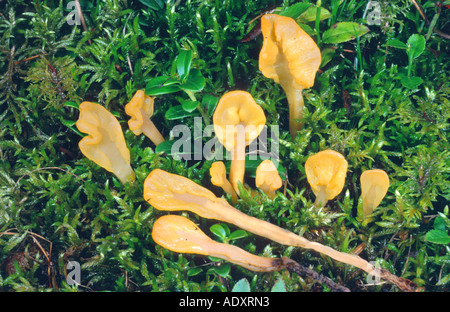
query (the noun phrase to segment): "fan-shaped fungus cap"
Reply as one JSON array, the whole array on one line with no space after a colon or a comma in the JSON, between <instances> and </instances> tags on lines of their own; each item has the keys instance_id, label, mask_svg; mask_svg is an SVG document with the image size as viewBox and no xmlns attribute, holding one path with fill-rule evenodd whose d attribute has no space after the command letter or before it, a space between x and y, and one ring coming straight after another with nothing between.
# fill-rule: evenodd
<instances>
[{"instance_id":1,"label":"fan-shaped fungus cap","mask_svg":"<svg viewBox=\"0 0 450 312\"><path fill-rule=\"evenodd\" d=\"M99 104L88 102L82 102L79 107L80 113L78 121L75 123L80 132L89 134L79 142L79 148L84 155L105 169L115 174L122 183L131 182L135 181L135 175L130 164L130 152L126 145L121 126L116 118L109 111Z\"/></svg>"},{"instance_id":2,"label":"fan-shaped fungus cap","mask_svg":"<svg viewBox=\"0 0 450 312\"><path fill-rule=\"evenodd\" d=\"M174 215L166 215L156 220L153 226L152 235L153 240L161 246L172 251L180 253L189 253L210 256L220 258L239 265L253 271L263 272L267 272L276 270L280 270L283 263L281 259L261 257L252 254L236 246L217 242L208 237L197 225L185 217Z\"/></svg>"},{"instance_id":3,"label":"fan-shaped fungus cap","mask_svg":"<svg viewBox=\"0 0 450 312\"><path fill-rule=\"evenodd\" d=\"M129 128L135 135L139 135L143 132L156 146L165 140L162 135L150 119L153 115L154 111L154 98L147 96L143 90L138 90L135 94L131 100L125 107L125 111L131 118L128 122Z\"/></svg>"},{"instance_id":4,"label":"fan-shaped fungus cap","mask_svg":"<svg viewBox=\"0 0 450 312\"><path fill-rule=\"evenodd\" d=\"M280 84L286 94L289 105L290 134L294 138L298 131L303 126L295 120L303 117L303 101L302 90L313 86L316 73L321 63L321 53L318 47L312 38L301 29L294 19L276 14L268 14L261 17L261 28L264 39L262 48L259 57L259 68L264 76L271 79Z\"/></svg>"},{"instance_id":5,"label":"fan-shaped fungus cap","mask_svg":"<svg viewBox=\"0 0 450 312\"><path fill-rule=\"evenodd\" d=\"M347 161L342 154L332 150L324 150L308 158L305 164L305 170L308 181L316 197L315 205L320 205L324 206L328 200L330 200L337 196L342 190L344 186L348 165Z\"/></svg>"},{"instance_id":6,"label":"fan-shaped fungus cap","mask_svg":"<svg viewBox=\"0 0 450 312\"><path fill-rule=\"evenodd\" d=\"M262 162L257 168L256 173L256 177L255 182L256 186L269 196L269 198L274 199L276 190L282 186L282 180L279 174L277 169L274 164L271 160L267 159Z\"/></svg>"},{"instance_id":7,"label":"fan-shaped fungus cap","mask_svg":"<svg viewBox=\"0 0 450 312\"><path fill-rule=\"evenodd\" d=\"M217 161L212 164L210 169L211 183L216 186L221 187L227 194L231 195L233 204L237 199L237 195L233 188L231 184L228 180L226 175L226 171L225 164L221 161Z\"/></svg>"},{"instance_id":8,"label":"fan-shaped fungus cap","mask_svg":"<svg viewBox=\"0 0 450 312\"><path fill-rule=\"evenodd\" d=\"M367 170L362 173L360 178L363 206L364 215L367 216L373 213L374 209L379 205L386 194L390 183L389 178L386 172L382 170L378 169L374 169L370 170Z\"/></svg>"},{"instance_id":9,"label":"fan-shaped fungus cap","mask_svg":"<svg viewBox=\"0 0 450 312\"><path fill-rule=\"evenodd\" d=\"M238 187L239 182L243 184L243 180L245 171L245 147L258 137L265 125L266 119L263 109L259 106L248 92L242 91L231 91L222 96L217 106L213 116L213 120L215 133L218 139L225 148L232 153L230 173L230 181L237 193L239 194Z\"/></svg>"},{"instance_id":10,"label":"fan-shaped fungus cap","mask_svg":"<svg viewBox=\"0 0 450 312\"><path fill-rule=\"evenodd\" d=\"M217 208L223 206L229 206L225 199L216 197L211 191L201 186L187 178L159 169L154 169L147 177L144 182L144 188L143 193L144 199L157 209L167 211L175 211L188 210L206 218L221 220L222 213L223 209ZM213 203L208 207L206 205L210 203Z\"/></svg>"}]
</instances>

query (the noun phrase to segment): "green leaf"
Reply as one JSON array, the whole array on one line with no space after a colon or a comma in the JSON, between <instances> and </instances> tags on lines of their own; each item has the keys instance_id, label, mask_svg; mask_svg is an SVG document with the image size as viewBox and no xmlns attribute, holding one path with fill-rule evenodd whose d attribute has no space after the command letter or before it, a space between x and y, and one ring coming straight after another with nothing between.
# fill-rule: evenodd
<instances>
[{"instance_id":1,"label":"green leaf","mask_svg":"<svg viewBox=\"0 0 450 312\"><path fill-rule=\"evenodd\" d=\"M398 225L394 223L390 222L382 221L378 222L374 222L379 226L385 228L398 228Z\"/></svg>"},{"instance_id":2,"label":"green leaf","mask_svg":"<svg viewBox=\"0 0 450 312\"><path fill-rule=\"evenodd\" d=\"M450 281L450 274L447 274L447 275L441 278L440 279L438 283L435 285L439 286L448 284Z\"/></svg>"},{"instance_id":3,"label":"green leaf","mask_svg":"<svg viewBox=\"0 0 450 312\"><path fill-rule=\"evenodd\" d=\"M331 61L336 51L336 49L329 47L325 48L321 51L321 61L320 68L324 67L325 65Z\"/></svg>"},{"instance_id":4,"label":"green leaf","mask_svg":"<svg viewBox=\"0 0 450 312\"><path fill-rule=\"evenodd\" d=\"M182 106L184 110L188 112L192 112L197 108L200 103L201 102L189 100L185 100L187 101L183 101Z\"/></svg>"},{"instance_id":5,"label":"green leaf","mask_svg":"<svg viewBox=\"0 0 450 312\"><path fill-rule=\"evenodd\" d=\"M63 106L70 107L74 108L79 109L79 103L76 103L71 101L67 101L63 104L65 105Z\"/></svg>"},{"instance_id":6,"label":"green leaf","mask_svg":"<svg viewBox=\"0 0 450 312\"><path fill-rule=\"evenodd\" d=\"M444 231L446 230L446 223L444 218L439 216L440 217L435 218L433 225L434 229Z\"/></svg>"},{"instance_id":7,"label":"green leaf","mask_svg":"<svg viewBox=\"0 0 450 312\"><path fill-rule=\"evenodd\" d=\"M445 244L450 244L450 237L446 232L439 230L433 229L435 230L430 230L430 231L426 233L425 240L436 244L442 244L447 245Z\"/></svg>"},{"instance_id":8,"label":"green leaf","mask_svg":"<svg viewBox=\"0 0 450 312\"><path fill-rule=\"evenodd\" d=\"M234 292L251 292L250 285L247 279L243 278L242 278L234 285L231 291Z\"/></svg>"},{"instance_id":9,"label":"green leaf","mask_svg":"<svg viewBox=\"0 0 450 312\"><path fill-rule=\"evenodd\" d=\"M202 72L198 69L192 69L187 77L186 76L184 81L180 86L180 88L184 90L196 92L200 91L204 88L205 84L205 79L201 73Z\"/></svg>"},{"instance_id":10,"label":"green leaf","mask_svg":"<svg viewBox=\"0 0 450 312\"><path fill-rule=\"evenodd\" d=\"M290 17L294 19L295 19L298 17L308 9L311 5L310 3L300 2L299 2L290 6L281 12L280 11L279 15L284 16Z\"/></svg>"},{"instance_id":11,"label":"green leaf","mask_svg":"<svg viewBox=\"0 0 450 312\"><path fill-rule=\"evenodd\" d=\"M243 238L248 236L247 232L243 230L237 230L233 232L229 235L228 239L230 240L233 240Z\"/></svg>"},{"instance_id":12,"label":"green leaf","mask_svg":"<svg viewBox=\"0 0 450 312\"><path fill-rule=\"evenodd\" d=\"M189 74L190 69L192 60L192 56L193 54L192 50L182 50L178 56L177 55L176 61L177 71L180 77L180 79L184 79L185 76Z\"/></svg>"},{"instance_id":13,"label":"green leaf","mask_svg":"<svg viewBox=\"0 0 450 312\"><path fill-rule=\"evenodd\" d=\"M227 234L225 229L222 225L218 224L215 224L210 227L210 231L215 235L222 240L224 240L225 239Z\"/></svg>"},{"instance_id":14,"label":"green leaf","mask_svg":"<svg viewBox=\"0 0 450 312\"><path fill-rule=\"evenodd\" d=\"M206 109L207 112L210 117L214 116L213 115L219 100L219 98L213 95L207 94L206 94L203 96L202 103Z\"/></svg>"},{"instance_id":15,"label":"green leaf","mask_svg":"<svg viewBox=\"0 0 450 312\"><path fill-rule=\"evenodd\" d=\"M62 123L66 126L70 128L74 126L75 125L77 121L67 120L62 120Z\"/></svg>"},{"instance_id":16,"label":"green leaf","mask_svg":"<svg viewBox=\"0 0 450 312\"><path fill-rule=\"evenodd\" d=\"M329 44L335 44L349 41L356 38L361 36L369 32L369 28L364 25L359 24L354 22L341 22L335 24L329 29L324 32L322 38L322 42Z\"/></svg>"},{"instance_id":17,"label":"green leaf","mask_svg":"<svg viewBox=\"0 0 450 312\"><path fill-rule=\"evenodd\" d=\"M428 40L433 32L436 24L439 18L440 14L441 13L436 13L433 17L433 18L428 27L427 35L426 36L426 40Z\"/></svg>"},{"instance_id":18,"label":"green leaf","mask_svg":"<svg viewBox=\"0 0 450 312\"><path fill-rule=\"evenodd\" d=\"M309 8L298 17L297 22L302 23L306 23L311 22L316 20L316 18L318 7L313 5L314 6L307 7ZM321 6L320 11L320 20L324 20L330 18L331 14L328 10Z\"/></svg>"},{"instance_id":19,"label":"green leaf","mask_svg":"<svg viewBox=\"0 0 450 312\"><path fill-rule=\"evenodd\" d=\"M222 264L218 266L216 266L212 269L219 275L224 278L227 278L229 274L231 268L229 264Z\"/></svg>"},{"instance_id":20,"label":"green leaf","mask_svg":"<svg viewBox=\"0 0 450 312\"><path fill-rule=\"evenodd\" d=\"M271 292L287 292L285 284L283 281L284 280L279 279L281 280L277 280L277 281L273 286L271 290Z\"/></svg>"},{"instance_id":21,"label":"green leaf","mask_svg":"<svg viewBox=\"0 0 450 312\"><path fill-rule=\"evenodd\" d=\"M5 253L9 252L11 250L17 245L22 242L27 235L28 233L26 232L22 234L15 234L12 236L11 237L6 245L5 244L2 251Z\"/></svg>"},{"instance_id":22,"label":"green leaf","mask_svg":"<svg viewBox=\"0 0 450 312\"><path fill-rule=\"evenodd\" d=\"M416 34L410 36L407 42L407 52L410 58L410 59L414 59L421 55L423 52L425 48L426 41L424 36Z\"/></svg>"},{"instance_id":23,"label":"green leaf","mask_svg":"<svg viewBox=\"0 0 450 312\"><path fill-rule=\"evenodd\" d=\"M400 80L403 86L409 89L413 90L418 88L423 82L422 78L413 76L414 77L409 77L405 75L401 75L400 78Z\"/></svg>"},{"instance_id":24,"label":"green leaf","mask_svg":"<svg viewBox=\"0 0 450 312\"><path fill-rule=\"evenodd\" d=\"M187 273L187 276L191 277L197 275L202 272L202 269L200 268L191 268L193 269L189 269Z\"/></svg>"},{"instance_id":25,"label":"green leaf","mask_svg":"<svg viewBox=\"0 0 450 312\"><path fill-rule=\"evenodd\" d=\"M304 31L310 36L312 37L315 36L316 32L312 27L307 24L301 23L299 25L302 29Z\"/></svg>"},{"instance_id":26,"label":"green leaf","mask_svg":"<svg viewBox=\"0 0 450 312\"><path fill-rule=\"evenodd\" d=\"M180 91L179 82L178 80L171 78L167 76L160 76L149 81L146 86L145 88L145 92L147 95L152 96L160 95L172 93Z\"/></svg>"},{"instance_id":27,"label":"green leaf","mask_svg":"<svg viewBox=\"0 0 450 312\"><path fill-rule=\"evenodd\" d=\"M172 145L177 141L173 140L166 140L162 142L155 148L155 153L162 153L160 152L167 154L167 155L171 155L171 153Z\"/></svg>"},{"instance_id":28,"label":"green leaf","mask_svg":"<svg viewBox=\"0 0 450 312\"><path fill-rule=\"evenodd\" d=\"M386 44L388 46L396 48L405 49L405 50L407 49L407 45L403 42L397 39L391 39L387 41Z\"/></svg>"},{"instance_id":29,"label":"green leaf","mask_svg":"<svg viewBox=\"0 0 450 312\"><path fill-rule=\"evenodd\" d=\"M196 114L193 112L189 112L185 111L181 104L176 106L170 107L168 111L165 114L165 118L168 120L172 120L181 119L187 117L193 116Z\"/></svg>"},{"instance_id":30,"label":"green leaf","mask_svg":"<svg viewBox=\"0 0 450 312\"><path fill-rule=\"evenodd\" d=\"M140 2L151 9L156 11L160 10L164 8L164 2L161 0L139 0L139 2Z\"/></svg>"}]
</instances>

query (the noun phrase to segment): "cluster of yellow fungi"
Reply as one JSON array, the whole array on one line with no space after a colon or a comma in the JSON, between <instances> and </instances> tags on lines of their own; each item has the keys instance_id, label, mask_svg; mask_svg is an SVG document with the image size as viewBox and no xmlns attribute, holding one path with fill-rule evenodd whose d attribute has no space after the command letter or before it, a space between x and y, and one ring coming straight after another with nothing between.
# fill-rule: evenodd
<instances>
[{"instance_id":1,"label":"cluster of yellow fungi","mask_svg":"<svg viewBox=\"0 0 450 312\"><path fill-rule=\"evenodd\" d=\"M219 141L231 155L231 164L229 178L235 192L239 195L239 184L243 185L244 183L246 146L250 145L259 135L265 126L266 118L263 109L256 103L251 94L245 91L232 91L223 95L220 99L213 116L214 131Z\"/></svg>"},{"instance_id":2,"label":"cluster of yellow fungi","mask_svg":"<svg viewBox=\"0 0 450 312\"><path fill-rule=\"evenodd\" d=\"M231 206L225 199L217 197L209 190L184 177L164 171L160 169L155 169L149 174L144 183L144 198L153 207L162 211L190 211L204 218L216 220L232 224L242 229L259 236L264 237L283 245L299 247L313 250L328 256L338 261L355 266L375 276L379 276L379 272L375 269L373 265L356 255L340 252L316 242L312 242L301 236L295 234L280 227L265 221L248 215Z\"/></svg>"},{"instance_id":3,"label":"cluster of yellow fungi","mask_svg":"<svg viewBox=\"0 0 450 312\"><path fill-rule=\"evenodd\" d=\"M145 200L153 207L162 211L190 211L201 217L228 223L254 234L284 245L310 249L339 261L356 267L376 277L381 277L397 283L396 277L376 268L370 263L357 255L338 251L332 248L307 239L273 224L248 215L231 206L226 199L217 196L211 191L184 177L155 168L145 179L143 194ZM260 19L264 40L259 60L259 67L263 75L280 84L286 94L289 105L290 123L290 133L293 139L301 127L303 104L302 90L312 86L321 60L320 52L316 44L298 25L292 18L267 13ZM231 91L221 97L213 116L214 130L219 141L231 155L231 165L228 180L225 164L220 161L214 162L210 169L211 182L230 195L233 204L237 202L240 187L245 187L245 150L260 134L266 123L266 118L263 110L247 91ZM221 258L251 270L264 272L283 269L286 265L285 260L257 256L235 246L214 241L201 231L197 225L185 217L174 215L167 215L155 220L151 236L156 243L174 252L199 254ZM84 101L79 107L80 115L76 125L80 131L87 134L79 143L80 150L87 157L105 169L115 174L122 183L133 182L136 177L130 164L130 155L118 120L101 105ZM345 183L348 165L344 156L334 150L325 150L309 157L305 164L306 177L316 198L313 205L322 207L341 193ZM145 134L156 146L165 140L150 119L153 114L154 100L139 89L124 109L131 118L128 122L129 128L135 135ZM369 216L383 199L389 186L389 178L383 170L376 169L363 172L360 179L364 214ZM256 171L255 185L271 199L275 199L275 193L282 185L282 180L272 160L262 161Z\"/></svg>"},{"instance_id":4,"label":"cluster of yellow fungi","mask_svg":"<svg viewBox=\"0 0 450 312\"><path fill-rule=\"evenodd\" d=\"M88 102L82 102L79 107L80 114L76 126L80 132L87 134L79 143L79 147L81 151L86 157L105 169L110 172L114 173L123 184L135 181L135 174L130 164L130 152L126 144L122 129L119 122L115 116L100 104ZM157 146L164 141L164 138L151 120L154 110L154 98L147 96L143 90L138 90L131 100L125 107L125 111L131 118L128 122L130 130L136 135L143 133Z\"/></svg>"}]
</instances>

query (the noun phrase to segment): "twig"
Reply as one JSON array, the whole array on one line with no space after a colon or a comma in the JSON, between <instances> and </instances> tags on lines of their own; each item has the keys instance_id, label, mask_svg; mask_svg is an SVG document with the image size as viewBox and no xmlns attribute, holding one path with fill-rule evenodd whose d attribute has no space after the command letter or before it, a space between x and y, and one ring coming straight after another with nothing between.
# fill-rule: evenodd
<instances>
[{"instance_id":1,"label":"twig","mask_svg":"<svg viewBox=\"0 0 450 312\"><path fill-rule=\"evenodd\" d=\"M83 13L81 9L81 4L80 6L79 0L75 0L75 4L77 11L78 14L84 30L85 31L87 32L88 30L84 17ZM92 43L90 39L88 39L88 40L89 45L93 44Z\"/></svg>"},{"instance_id":2,"label":"twig","mask_svg":"<svg viewBox=\"0 0 450 312\"><path fill-rule=\"evenodd\" d=\"M412 235L410 235L410 244L408 249L408 253L406 258L406 262L404 266L404 268L402 274L402 276L405 272L408 266L409 262L411 249Z\"/></svg>"},{"instance_id":3,"label":"twig","mask_svg":"<svg viewBox=\"0 0 450 312\"><path fill-rule=\"evenodd\" d=\"M384 269L380 269L380 277L386 281L397 286L401 291L408 292L415 292L417 285L411 281L401 277L398 277L392 274L388 271Z\"/></svg>"},{"instance_id":4,"label":"twig","mask_svg":"<svg viewBox=\"0 0 450 312\"><path fill-rule=\"evenodd\" d=\"M47 270L48 282L50 287L55 287L57 283L52 283L52 258L51 260L52 252L52 242L39 235L29 231L27 232L31 234L31 237L33 241L38 247L41 251L45 257L47 261ZM46 251L35 237L35 236L49 243L49 252L47 253Z\"/></svg>"},{"instance_id":5,"label":"twig","mask_svg":"<svg viewBox=\"0 0 450 312\"><path fill-rule=\"evenodd\" d=\"M52 273L52 242L49 240L38 234L34 233L30 231L26 231L27 235L29 235L34 243L42 253L45 258L47 262L47 271L49 287L53 288L57 288L57 285L55 279L54 281L54 276ZM17 232L10 232L13 230L17 230L17 228L12 228L0 233L0 236L5 235L16 235L19 233ZM42 240L48 243L49 245L49 251L47 252L37 239L37 238ZM33 259L31 260L35 261L37 260Z\"/></svg>"},{"instance_id":6,"label":"twig","mask_svg":"<svg viewBox=\"0 0 450 312\"><path fill-rule=\"evenodd\" d=\"M296 273L302 276L306 276L326 285L329 288L334 291L345 292L351 291L346 287L336 283L329 278L322 275L310 269L305 267L294 261L284 256L282 259L284 266L288 271ZM418 286L413 282L401 277L394 275L385 269L377 269L380 278L389 283L393 284L398 287L401 291L408 292L414 292Z\"/></svg>"},{"instance_id":7,"label":"twig","mask_svg":"<svg viewBox=\"0 0 450 312\"><path fill-rule=\"evenodd\" d=\"M350 290L346 287L336 283L329 278L321 274L320 274L313 270L301 265L298 263L284 256L282 259L288 271L293 272L303 277L307 277L311 278L316 281L324 284L329 288L334 291L341 292L350 292Z\"/></svg>"},{"instance_id":8,"label":"twig","mask_svg":"<svg viewBox=\"0 0 450 312\"><path fill-rule=\"evenodd\" d=\"M263 15L272 13L277 9L275 8L267 8L269 9L262 10L260 14L249 22L247 23L250 24L257 20L257 22L255 25L248 34L243 37L240 41L242 43L248 42L255 39L256 38L260 35L262 34L261 27L261 22L260 17L264 16Z\"/></svg>"},{"instance_id":9,"label":"twig","mask_svg":"<svg viewBox=\"0 0 450 312\"><path fill-rule=\"evenodd\" d=\"M430 22L426 16L424 11L421 5L414 0L411 0L411 1L416 8L422 18L426 23L427 26L430 26ZM433 29L436 34L446 39L450 39L450 35L439 30L435 28Z\"/></svg>"}]
</instances>

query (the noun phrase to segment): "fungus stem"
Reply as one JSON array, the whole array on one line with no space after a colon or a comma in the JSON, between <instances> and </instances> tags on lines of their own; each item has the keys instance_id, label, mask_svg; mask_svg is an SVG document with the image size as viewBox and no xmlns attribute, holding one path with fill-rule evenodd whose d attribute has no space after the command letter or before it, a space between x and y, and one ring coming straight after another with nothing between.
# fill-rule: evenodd
<instances>
[{"instance_id":1,"label":"fungus stem","mask_svg":"<svg viewBox=\"0 0 450 312\"><path fill-rule=\"evenodd\" d=\"M319 186L320 190L318 194L316 195L316 199L314 203L314 206L317 207L324 207L328 201L326 191L326 186Z\"/></svg>"},{"instance_id":2,"label":"fungus stem","mask_svg":"<svg viewBox=\"0 0 450 312\"><path fill-rule=\"evenodd\" d=\"M207 198L193 195L187 193L179 194L175 193L173 197L177 200L198 204L204 208L202 211L194 211L199 215L206 218L210 218L233 224L247 231L262 237L265 237L283 245L299 247L313 250L328 256L338 261L355 266L374 276L379 276L379 272L376 271L373 265L356 255L341 252L337 251L330 247L314 242L312 242L301 236L270 223L248 215L225 203L221 202L214 202Z\"/></svg>"},{"instance_id":3,"label":"fungus stem","mask_svg":"<svg viewBox=\"0 0 450 312\"><path fill-rule=\"evenodd\" d=\"M146 136L157 146L161 143L165 141L164 137L162 135L155 125L150 119L146 118L143 119L142 131L144 134Z\"/></svg>"},{"instance_id":4,"label":"fungus stem","mask_svg":"<svg viewBox=\"0 0 450 312\"><path fill-rule=\"evenodd\" d=\"M230 181L237 194L240 195L238 187L239 183L244 184L245 166L245 127L239 123L236 128L237 133L236 134L236 142L235 147L232 151L232 157L230 171Z\"/></svg>"},{"instance_id":5,"label":"fungus stem","mask_svg":"<svg viewBox=\"0 0 450 312\"><path fill-rule=\"evenodd\" d=\"M230 194L232 198L232 202L233 204L237 202L237 194L234 189L231 183L227 180L225 180L221 186L224 191L228 194Z\"/></svg>"},{"instance_id":6,"label":"fungus stem","mask_svg":"<svg viewBox=\"0 0 450 312\"><path fill-rule=\"evenodd\" d=\"M303 118L304 99L303 101L302 89L296 89L292 87L285 89L289 106L289 126L291 137L294 138L296 137L298 131L302 129L303 124L297 120Z\"/></svg>"},{"instance_id":7,"label":"fungus stem","mask_svg":"<svg viewBox=\"0 0 450 312\"><path fill-rule=\"evenodd\" d=\"M211 182L215 185L221 187L227 194L231 195L233 204L235 204L237 200L237 195L232 185L227 178L227 175L225 166L223 162L221 161L217 161L212 164L210 168Z\"/></svg>"},{"instance_id":8,"label":"fungus stem","mask_svg":"<svg viewBox=\"0 0 450 312\"><path fill-rule=\"evenodd\" d=\"M239 190L238 186L240 182L243 186L243 183L245 171L245 151L243 146L237 146L232 152L233 154L231 162L230 173L229 178L230 176L230 182L232 185L236 193L239 195Z\"/></svg>"},{"instance_id":9,"label":"fungus stem","mask_svg":"<svg viewBox=\"0 0 450 312\"><path fill-rule=\"evenodd\" d=\"M276 192L275 190L271 190L264 188L262 188L263 192L272 200L275 198Z\"/></svg>"},{"instance_id":10,"label":"fungus stem","mask_svg":"<svg viewBox=\"0 0 450 312\"><path fill-rule=\"evenodd\" d=\"M252 271L261 272L279 271L283 267L281 259L265 257L258 256L250 253L236 246L228 244L222 243L216 243L210 247L209 256L220 258L241 266Z\"/></svg>"},{"instance_id":11,"label":"fungus stem","mask_svg":"<svg viewBox=\"0 0 450 312\"><path fill-rule=\"evenodd\" d=\"M136 176L133 170L129 169L130 170L123 171L121 170L116 172L116 175L123 185L124 184L128 182L131 183L135 182Z\"/></svg>"},{"instance_id":12,"label":"fungus stem","mask_svg":"<svg viewBox=\"0 0 450 312\"><path fill-rule=\"evenodd\" d=\"M298 122L298 119L302 119L303 115L304 101L302 93L304 89L294 85L295 83L294 78L290 72L286 70L280 70L279 74L280 76L280 84L286 95L289 107L289 128L292 139L296 137L298 131L303 127L302 123ZM289 66L286 63L285 67Z\"/></svg>"}]
</instances>

